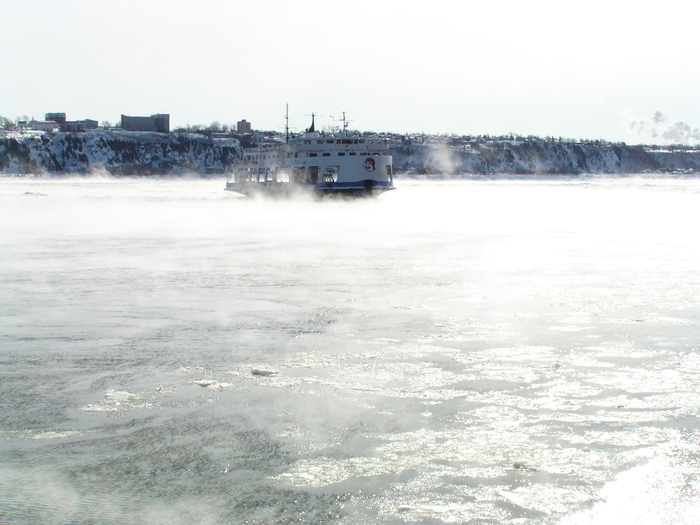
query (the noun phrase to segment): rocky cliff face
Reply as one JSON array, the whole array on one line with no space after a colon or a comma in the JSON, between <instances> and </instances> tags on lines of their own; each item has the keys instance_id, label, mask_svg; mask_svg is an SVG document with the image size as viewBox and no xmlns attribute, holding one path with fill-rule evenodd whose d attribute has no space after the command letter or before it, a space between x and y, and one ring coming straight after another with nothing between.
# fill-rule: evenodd
<instances>
[{"instance_id":1,"label":"rocky cliff face","mask_svg":"<svg viewBox=\"0 0 700 525\"><path fill-rule=\"evenodd\" d=\"M239 149L238 141L234 139L213 139L191 134L170 134L97 131L85 133L49 133L24 137L0 138L0 173L88 173L104 171L116 175L131 175L224 173L233 162Z\"/></svg>"},{"instance_id":2,"label":"rocky cliff face","mask_svg":"<svg viewBox=\"0 0 700 525\"><path fill-rule=\"evenodd\" d=\"M641 146L603 145L537 140L533 141L501 141L475 142L456 146L437 143L394 147L393 151L395 171L411 171L419 173L450 174L506 174L539 175L596 173L621 174L630 173L681 171L700 174L700 150L685 150L681 151L648 149Z\"/></svg>"},{"instance_id":3,"label":"rocky cliff face","mask_svg":"<svg viewBox=\"0 0 700 525\"><path fill-rule=\"evenodd\" d=\"M102 130L86 133L48 133L41 135L0 137L0 173L8 174L49 173L82 173L105 172L116 175L217 174L228 173L240 151L240 143L234 139L212 139L192 134L135 133ZM479 140L409 144L396 140L390 148L396 173L408 172L449 175L467 174L558 175L597 173L618 174L652 172L673 172L700 173L700 149L677 150L606 144L563 142L543 140Z\"/></svg>"}]
</instances>

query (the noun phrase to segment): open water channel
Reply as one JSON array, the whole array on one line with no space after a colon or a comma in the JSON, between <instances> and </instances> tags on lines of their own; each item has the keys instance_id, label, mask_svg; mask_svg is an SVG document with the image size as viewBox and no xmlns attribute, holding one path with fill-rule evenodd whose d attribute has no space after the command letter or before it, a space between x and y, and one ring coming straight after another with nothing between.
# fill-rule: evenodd
<instances>
[{"instance_id":1,"label":"open water channel","mask_svg":"<svg viewBox=\"0 0 700 525\"><path fill-rule=\"evenodd\" d=\"M700 522L700 179L598 178L583 179L418 181L397 179L397 190L377 199L352 201L254 200L223 192L224 180L0 178L0 521L4 524L447 524L687 524Z\"/></svg>"}]
</instances>

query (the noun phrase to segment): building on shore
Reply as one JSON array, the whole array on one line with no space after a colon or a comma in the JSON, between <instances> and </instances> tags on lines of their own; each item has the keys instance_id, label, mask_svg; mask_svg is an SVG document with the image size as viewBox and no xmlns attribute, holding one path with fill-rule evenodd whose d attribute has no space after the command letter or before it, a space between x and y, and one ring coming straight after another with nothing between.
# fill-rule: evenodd
<instances>
[{"instance_id":1,"label":"building on shore","mask_svg":"<svg viewBox=\"0 0 700 525\"><path fill-rule=\"evenodd\" d=\"M51 121L60 124L66 124L66 113L62 112L52 112L50 113L46 113L45 116L45 121Z\"/></svg>"},{"instance_id":2,"label":"building on shore","mask_svg":"<svg viewBox=\"0 0 700 525\"><path fill-rule=\"evenodd\" d=\"M79 121L67 121L59 127L62 132L82 132L86 131L90 129L98 129L98 122L94 120L90 119L84 119Z\"/></svg>"},{"instance_id":3,"label":"building on shore","mask_svg":"<svg viewBox=\"0 0 700 525\"><path fill-rule=\"evenodd\" d=\"M52 132L60 128L60 124L55 121L49 120L40 121L33 119L26 123L27 128L32 130L48 132Z\"/></svg>"},{"instance_id":4,"label":"building on shore","mask_svg":"<svg viewBox=\"0 0 700 525\"><path fill-rule=\"evenodd\" d=\"M96 120L88 119L69 121L66 118L66 113L46 113L44 122L33 119L26 124L29 129L48 132L52 132L58 130L62 132L83 132L92 129L98 129L98 123Z\"/></svg>"},{"instance_id":5,"label":"building on shore","mask_svg":"<svg viewBox=\"0 0 700 525\"><path fill-rule=\"evenodd\" d=\"M170 132L169 126L170 114L157 114L149 116L129 116L121 114L121 128L127 131L144 131L166 133Z\"/></svg>"},{"instance_id":6,"label":"building on shore","mask_svg":"<svg viewBox=\"0 0 700 525\"><path fill-rule=\"evenodd\" d=\"M237 123L237 132L243 134L248 134L252 132L252 128L251 123L248 122L244 119L238 122Z\"/></svg>"}]
</instances>

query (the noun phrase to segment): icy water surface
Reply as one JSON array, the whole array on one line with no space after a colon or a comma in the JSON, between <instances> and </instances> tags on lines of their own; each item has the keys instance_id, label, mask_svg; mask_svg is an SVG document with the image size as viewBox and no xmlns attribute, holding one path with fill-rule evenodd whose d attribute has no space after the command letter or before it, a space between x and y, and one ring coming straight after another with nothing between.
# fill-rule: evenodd
<instances>
[{"instance_id":1,"label":"icy water surface","mask_svg":"<svg viewBox=\"0 0 700 525\"><path fill-rule=\"evenodd\" d=\"M595 179L560 181L397 182L398 190L374 200L317 202L250 200L222 191L224 181L0 178L0 524L444 524L687 524L700 522L700 308L700 181L691 179Z\"/></svg>"}]
</instances>

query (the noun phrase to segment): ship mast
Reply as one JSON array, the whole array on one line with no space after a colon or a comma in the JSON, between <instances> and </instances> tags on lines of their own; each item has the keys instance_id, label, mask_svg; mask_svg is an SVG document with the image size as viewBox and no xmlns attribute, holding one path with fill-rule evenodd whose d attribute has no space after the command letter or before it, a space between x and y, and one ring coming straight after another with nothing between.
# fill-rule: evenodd
<instances>
[{"instance_id":1,"label":"ship mast","mask_svg":"<svg viewBox=\"0 0 700 525\"><path fill-rule=\"evenodd\" d=\"M343 136L347 137L347 129L349 125L349 122L346 117L346 112L344 111L343 110L342 114L343 132Z\"/></svg>"},{"instance_id":2,"label":"ship mast","mask_svg":"<svg viewBox=\"0 0 700 525\"><path fill-rule=\"evenodd\" d=\"M285 127L286 143L289 144L289 105L290 104L286 103L286 109L285 120L286 122Z\"/></svg>"}]
</instances>

